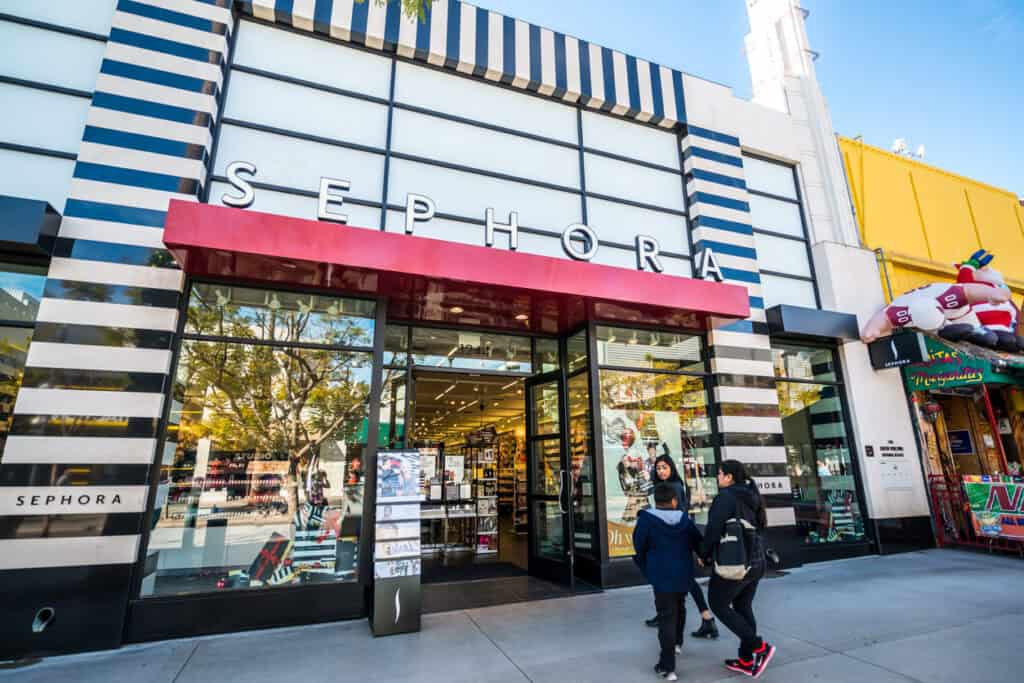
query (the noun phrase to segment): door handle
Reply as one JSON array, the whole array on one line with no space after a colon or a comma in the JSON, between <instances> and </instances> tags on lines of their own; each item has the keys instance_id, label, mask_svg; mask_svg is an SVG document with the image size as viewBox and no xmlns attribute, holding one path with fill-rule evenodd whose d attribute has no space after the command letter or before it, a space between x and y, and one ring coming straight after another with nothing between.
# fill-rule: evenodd
<instances>
[{"instance_id":1,"label":"door handle","mask_svg":"<svg viewBox=\"0 0 1024 683\"><path fill-rule=\"evenodd\" d=\"M566 471L563 469L559 471L559 482L558 501L560 513L564 515L568 514L568 510L563 506L563 493L565 489L565 477Z\"/></svg>"}]
</instances>

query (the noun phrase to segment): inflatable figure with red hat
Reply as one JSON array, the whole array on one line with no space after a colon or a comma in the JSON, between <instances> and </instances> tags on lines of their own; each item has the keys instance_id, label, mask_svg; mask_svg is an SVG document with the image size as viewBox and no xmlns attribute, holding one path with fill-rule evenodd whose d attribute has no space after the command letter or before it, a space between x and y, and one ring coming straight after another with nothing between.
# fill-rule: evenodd
<instances>
[{"instance_id":1,"label":"inflatable figure with red hat","mask_svg":"<svg viewBox=\"0 0 1024 683\"><path fill-rule=\"evenodd\" d=\"M924 286L910 291L896 298L872 317L862 331L862 340L867 343L901 329L914 328L933 333L951 341L965 340L989 348L998 348L1000 338L996 331L984 327L977 311L987 311L1010 303L1010 291L986 281L974 279L954 284L938 283ZM960 273L966 267L973 267L975 279L984 268L979 259L984 257L984 251L982 256L961 266Z\"/></svg>"},{"instance_id":2,"label":"inflatable figure with red hat","mask_svg":"<svg viewBox=\"0 0 1024 683\"><path fill-rule=\"evenodd\" d=\"M1009 296L1006 301L976 303L973 308L975 313L984 329L996 335L996 341L993 347L1003 351L1014 353L1024 353L1024 336L1017 335L1021 312ZM966 261L958 266L957 282L961 284L978 284L1009 294L1009 290L1001 273L989 265L995 256L983 250L978 250Z\"/></svg>"}]
</instances>

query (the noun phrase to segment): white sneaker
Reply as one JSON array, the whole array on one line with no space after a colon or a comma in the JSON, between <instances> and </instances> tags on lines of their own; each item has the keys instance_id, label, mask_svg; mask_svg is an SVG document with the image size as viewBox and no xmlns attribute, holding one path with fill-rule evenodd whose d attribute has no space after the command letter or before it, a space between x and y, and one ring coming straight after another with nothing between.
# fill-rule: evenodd
<instances>
[{"instance_id":1,"label":"white sneaker","mask_svg":"<svg viewBox=\"0 0 1024 683\"><path fill-rule=\"evenodd\" d=\"M675 653L678 655L682 654L682 646L680 645L676 645L675 648Z\"/></svg>"},{"instance_id":2,"label":"white sneaker","mask_svg":"<svg viewBox=\"0 0 1024 683\"><path fill-rule=\"evenodd\" d=\"M669 672L664 678L668 681L678 681L678 677L676 673L674 672Z\"/></svg>"}]
</instances>

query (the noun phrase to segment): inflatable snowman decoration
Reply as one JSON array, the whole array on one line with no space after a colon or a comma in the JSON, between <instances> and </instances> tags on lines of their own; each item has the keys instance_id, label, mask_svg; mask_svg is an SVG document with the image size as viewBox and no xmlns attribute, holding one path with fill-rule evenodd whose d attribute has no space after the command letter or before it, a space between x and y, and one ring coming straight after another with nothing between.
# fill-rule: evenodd
<instances>
[{"instance_id":1,"label":"inflatable snowman decoration","mask_svg":"<svg viewBox=\"0 0 1024 683\"><path fill-rule=\"evenodd\" d=\"M974 280L959 282L959 274L957 284L939 283L924 286L910 291L894 299L892 303L876 313L862 330L862 340L868 343L901 329L912 328L937 334L941 337L953 341L965 340L986 347L995 348L999 342L997 332L984 328L975 307L1000 306L1010 302L1010 291L1004 287L1000 288L986 281ZM978 252L967 262L959 267L962 273L965 267L973 268L976 276L991 259L990 255L983 266L980 259L985 258L985 252Z\"/></svg>"}]
</instances>

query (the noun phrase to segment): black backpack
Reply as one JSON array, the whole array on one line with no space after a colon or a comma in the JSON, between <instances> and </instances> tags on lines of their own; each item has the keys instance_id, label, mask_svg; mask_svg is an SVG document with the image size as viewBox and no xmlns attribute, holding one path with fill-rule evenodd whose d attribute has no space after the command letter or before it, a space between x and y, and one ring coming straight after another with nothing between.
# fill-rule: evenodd
<instances>
[{"instance_id":1,"label":"black backpack","mask_svg":"<svg viewBox=\"0 0 1024 683\"><path fill-rule=\"evenodd\" d=\"M736 507L735 515L726 521L720 541L715 551L714 564L715 573L723 579L740 581L753 571L758 572L765 567L765 550L763 532L750 522L747 517L756 519L756 515L739 499L734 496Z\"/></svg>"}]
</instances>

